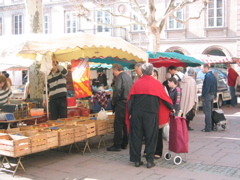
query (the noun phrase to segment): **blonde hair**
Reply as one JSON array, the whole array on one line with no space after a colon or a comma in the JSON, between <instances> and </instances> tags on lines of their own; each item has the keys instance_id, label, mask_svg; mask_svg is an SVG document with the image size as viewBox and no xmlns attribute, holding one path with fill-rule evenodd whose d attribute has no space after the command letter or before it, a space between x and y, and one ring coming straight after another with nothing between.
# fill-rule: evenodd
<instances>
[{"instance_id":1,"label":"blonde hair","mask_svg":"<svg viewBox=\"0 0 240 180\"><path fill-rule=\"evenodd\" d=\"M3 85L2 89L5 90L8 88L8 84L7 79L4 75L0 75L0 83L4 83L4 87Z\"/></svg>"}]
</instances>

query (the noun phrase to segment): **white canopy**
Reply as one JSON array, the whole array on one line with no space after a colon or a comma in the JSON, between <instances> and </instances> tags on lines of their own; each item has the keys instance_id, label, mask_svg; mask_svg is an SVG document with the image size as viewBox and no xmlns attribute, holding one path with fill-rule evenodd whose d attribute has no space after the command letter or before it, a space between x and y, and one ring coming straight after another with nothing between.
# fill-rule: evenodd
<instances>
[{"instance_id":1,"label":"white canopy","mask_svg":"<svg viewBox=\"0 0 240 180\"><path fill-rule=\"evenodd\" d=\"M52 52L54 57L59 61L70 61L74 59L89 57L89 58L102 57L104 58L109 57L124 59L130 62L131 61L138 62L143 61L148 62L148 54L130 43L118 37L108 37L99 35L95 35L83 33L74 33L72 34L59 34L55 35L51 34L40 34L18 35L6 36L0 37L1 44L0 47L0 56L5 57L11 55L16 55L21 56L25 58L35 59L38 53L44 55L48 52Z\"/></svg>"}]
</instances>

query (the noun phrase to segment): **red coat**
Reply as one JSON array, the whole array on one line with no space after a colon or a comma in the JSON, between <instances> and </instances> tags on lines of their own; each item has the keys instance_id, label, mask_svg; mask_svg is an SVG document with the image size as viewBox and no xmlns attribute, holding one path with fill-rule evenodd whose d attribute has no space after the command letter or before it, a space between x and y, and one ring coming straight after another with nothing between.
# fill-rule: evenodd
<instances>
[{"instance_id":1,"label":"red coat","mask_svg":"<svg viewBox=\"0 0 240 180\"><path fill-rule=\"evenodd\" d=\"M141 94L146 94L156 96L160 98L160 105L158 113L159 114L158 118L159 116L158 122L159 120L159 125L162 125L167 123L169 119L170 111L162 102L163 99L171 104L172 104L172 100L171 99L167 94L162 84L154 78L153 77L148 75L144 75L135 82L132 87L128 96L127 102L126 115L126 122L128 133L130 132L130 123L128 111L128 102L130 99L132 95Z\"/></svg>"},{"instance_id":2,"label":"red coat","mask_svg":"<svg viewBox=\"0 0 240 180\"><path fill-rule=\"evenodd\" d=\"M238 76L238 74L233 68L229 68L231 69L228 69L228 86L235 86L235 83Z\"/></svg>"}]
</instances>

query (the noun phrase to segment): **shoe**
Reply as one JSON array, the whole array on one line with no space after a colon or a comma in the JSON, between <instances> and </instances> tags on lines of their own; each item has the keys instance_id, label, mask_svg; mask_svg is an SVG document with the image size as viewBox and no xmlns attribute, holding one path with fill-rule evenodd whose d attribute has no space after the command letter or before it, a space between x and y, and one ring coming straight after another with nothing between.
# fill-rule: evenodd
<instances>
[{"instance_id":1,"label":"shoe","mask_svg":"<svg viewBox=\"0 0 240 180\"><path fill-rule=\"evenodd\" d=\"M151 168L155 166L156 164L153 162L147 162L147 168Z\"/></svg>"},{"instance_id":2,"label":"shoe","mask_svg":"<svg viewBox=\"0 0 240 180\"><path fill-rule=\"evenodd\" d=\"M107 151L121 151L121 149L119 148L117 148L113 146L112 146L108 148L107 147Z\"/></svg>"},{"instance_id":3,"label":"shoe","mask_svg":"<svg viewBox=\"0 0 240 180\"><path fill-rule=\"evenodd\" d=\"M159 155L154 155L154 159L160 159L162 157Z\"/></svg>"},{"instance_id":4,"label":"shoe","mask_svg":"<svg viewBox=\"0 0 240 180\"><path fill-rule=\"evenodd\" d=\"M135 167L139 167L144 164L143 163L142 161L141 161L139 162L135 162Z\"/></svg>"},{"instance_id":5,"label":"shoe","mask_svg":"<svg viewBox=\"0 0 240 180\"><path fill-rule=\"evenodd\" d=\"M208 130L208 131L204 129L200 130L203 132L212 132Z\"/></svg>"},{"instance_id":6,"label":"shoe","mask_svg":"<svg viewBox=\"0 0 240 180\"><path fill-rule=\"evenodd\" d=\"M188 131L190 131L195 130L193 128L189 127L188 126Z\"/></svg>"},{"instance_id":7,"label":"shoe","mask_svg":"<svg viewBox=\"0 0 240 180\"><path fill-rule=\"evenodd\" d=\"M121 149L127 149L127 145L121 145Z\"/></svg>"}]
</instances>

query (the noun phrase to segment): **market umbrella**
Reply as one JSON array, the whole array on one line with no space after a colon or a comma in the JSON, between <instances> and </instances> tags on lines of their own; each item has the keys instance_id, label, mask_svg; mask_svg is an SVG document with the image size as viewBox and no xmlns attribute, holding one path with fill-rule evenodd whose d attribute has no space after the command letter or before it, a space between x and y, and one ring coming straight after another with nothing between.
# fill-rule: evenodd
<instances>
[{"instance_id":1,"label":"market umbrella","mask_svg":"<svg viewBox=\"0 0 240 180\"><path fill-rule=\"evenodd\" d=\"M217 56L213 55L201 54L193 54L195 55L190 55L193 57L205 63L209 63L214 64L219 63L223 64L221 63L232 63L236 61L236 58L234 58L226 56Z\"/></svg>"},{"instance_id":2,"label":"market umbrella","mask_svg":"<svg viewBox=\"0 0 240 180\"><path fill-rule=\"evenodd\" d=\"M192 67L196 67L202 65L200 64L204 64L204 62L198 60L193 57L188 56L173 52L158 52L154 53L150 52L147 52L149 56L149 62L153 64L154 67L163 67L163 66L168 68L168 67L172 65L176 67L182 66L183 67L191 66Z\"/></svg>"},{"instance_id":3,"label":"market umbrella","mask_svg":"<svg viewBox=\"0 0 240 180\"><path fill-rule=\"evenodd\" d=\"M130 64L138 62L148 62L148 54L130 43L118 37L109 37L98 35L89 34L83 33L74 33L72 34L32 34L24 35L4 36L0 37L1 44L0 47L0 56L2 57L7 56L11 54L23 57L25 58L36 59L38 54L44 55L48 52L52 52L55 59L60 62L64 62L74 60L81 58L98 58L102 59L111 57L111 63L115 63L114 59L118 60L129 61Z\"/></svg>"}]
</instances>

